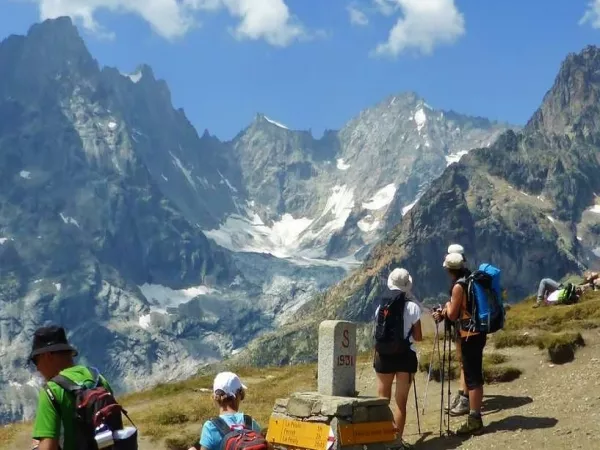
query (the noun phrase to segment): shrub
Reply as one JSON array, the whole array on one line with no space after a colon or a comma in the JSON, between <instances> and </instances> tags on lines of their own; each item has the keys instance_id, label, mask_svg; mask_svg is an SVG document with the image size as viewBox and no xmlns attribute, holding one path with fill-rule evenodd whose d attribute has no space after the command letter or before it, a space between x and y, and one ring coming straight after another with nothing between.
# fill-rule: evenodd
<instances>
[{"instance_id":1,"label":"shrub","mask_svg":"<svg viewBox=\"0 0 600 450\"><path fill-rule=\"evenodd\" d=\"M514 347L523 347L527 346L534 345L534 340L529 334L525 334L521 332L507 332L503 331L496 334L493 339L494 347L498 349Z\"/></svg>"},{"instance_id":2,"label":"shrub","mask_svg":"<svg viewBox=\"0 0 600 450\"><path fill-rule=\"evenodd\" d=\"M568 332L566 333L557 334L547 333L543 334L537 337L536 341L537 345L540 350L547 349L554 347L563 346L572 346L574 350L575 348L585 346L585 342L580 332Z\"/></svg>"},{"instance_id":3,"label":"shrub","mask_svg":"<svg viewBox=\"0 0 600 450\"><path fill-rule=\"evenodd\" d=\"M176 411L171 410L167 410L159 413L155 421L160 425L174 425L186 423L190 420L187 415Z\"/></svg>"},{"instance_id":4,"label":"shrub","mask_svg":"<svg viewBox=\"0 0 600 450\"><path fill-rule=\"evenodd\" d=\"M184 433L169 437L165 441L165 446L166 450L186 450L194 444L198 442L199 434L190 432L188 433Z\"/></svg>"},{"instance_id":5,"label":"shrub","mask_svg":"<svg viewBox=\"0 0 600 450\"><path fill-rule=\"evenodd\" d=\"M511 366L484 366L484 379L486 383L495 383L510 382L515 380L519 378L522 373L521 369Z\"/></svg>"}]
</instances>

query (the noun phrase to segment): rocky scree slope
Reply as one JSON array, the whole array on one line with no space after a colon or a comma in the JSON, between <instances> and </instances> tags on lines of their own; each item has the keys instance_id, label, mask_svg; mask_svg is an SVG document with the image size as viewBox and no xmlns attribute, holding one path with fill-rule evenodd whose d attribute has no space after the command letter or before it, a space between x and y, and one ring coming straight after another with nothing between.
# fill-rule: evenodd
<instances>
[{"instance_id":1,"label":"rocky scree slope","mask_svg":"<svg viewBox=\"0 0 600 450\"><path fill-rule=\"evenodd\" d=\"M522 132L506 131L490 147L472 151L459 162L448 167L404 217L371 252L362 267L299 310L296 322L258 339L237 357L240 363L261 364L297 362L315 359L317 325L321 320L335 318L366 322L371 320L374 302L392 267L405 266L415 278L414 291L422 299L441 302L447 300L449 284L441 264L448 245L455 242L463 243L470 264L488 261L502 268L509 301L520 299L533 291L541 277L561 278L566 274L600 266L600 146L598 96L600 89L600 48L588 47L579 54L567 56L552 88L545 97L542 105ZM365 343L368 335L368 325L364 330Z\"/></svg>"}]
</instances>

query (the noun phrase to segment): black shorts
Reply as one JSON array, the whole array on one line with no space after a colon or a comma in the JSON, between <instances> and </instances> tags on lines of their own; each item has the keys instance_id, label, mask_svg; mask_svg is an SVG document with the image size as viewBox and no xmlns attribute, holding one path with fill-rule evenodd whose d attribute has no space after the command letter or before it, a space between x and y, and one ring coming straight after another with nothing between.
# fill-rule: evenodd
<instances>
[{"instance_id":1,"label":"black shorts","mask_svg":"<svg viewBox=\"0 0 600 450\"><path fill-rule=\"evenodd\" d=\"M417 356L415 352L410 350L400 355L385 355L381 356L375 351L373 366L377 373L385 374L389 374L401 372L413 374L417 372Z\"/></svg>"},{"instance_id":2,"label":"black shorts","mask_svg":"<svg viewBox=\"0 0 600 450\"><path fill-rule=\"evenodd\" d=\"M461 339L461 344L462 364L464 372L466 385L470 391L477 388L483 386L484 382L483 371L483 351L486 344L486 335L482 333Z\"/></svg>"}]
</instances>

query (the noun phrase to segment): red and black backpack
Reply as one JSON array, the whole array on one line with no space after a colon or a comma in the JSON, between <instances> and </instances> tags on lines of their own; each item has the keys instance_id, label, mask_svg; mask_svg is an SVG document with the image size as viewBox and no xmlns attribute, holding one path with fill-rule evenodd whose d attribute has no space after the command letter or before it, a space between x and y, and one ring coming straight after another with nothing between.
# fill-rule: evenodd
<instances>
[{"instance_id":1,"label":"red and black backpack","mask_svg":"<svg viewBox=\"0 0 600 450\"><path fill-rule=\"evenodd\" d=\"M220 449L223 450L268 450L268 443L263 435L253 430L253 421L252 416L244 415L244 421L243 425L236 425L230 426L220 417L215 417L210 419L212 423L220 433L222 438Z\"/></svg>"},{"instance_id":2,"label":"red and black backpack","mask_svg":"<svg viewBox=\"0 0 600 450\"><path fill-rule=\"evenodd\" d=\"M91 386L83 384L79 385L61 374L49 380L62 388L67 394L74 396L75 414L74 418L75 446L78 450L98 450L98 446L95 438L97 429L104 428L113 431L123 430L123 415L133 424L127 413L115 399L112 393L105 387L97 370L93 368L88 368L92 376L93 382ZM115 440L113 448L120 450L137 450L137 430L134 434L123 440ZM61 415L60 405L49 386L45 385L45 390L59 416Z\"/></svg>"}]
</instances>

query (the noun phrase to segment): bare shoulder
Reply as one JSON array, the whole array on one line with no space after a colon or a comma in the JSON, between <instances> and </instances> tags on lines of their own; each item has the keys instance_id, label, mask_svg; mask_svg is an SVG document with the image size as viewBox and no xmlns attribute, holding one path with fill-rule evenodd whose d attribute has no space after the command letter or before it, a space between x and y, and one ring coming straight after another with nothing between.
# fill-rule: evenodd
<instances>
[{"instance_id":1,"label":"bare shoulder","mask_svg":"<svg viewBox=\"0 0 600 450\"><path fill-rule=\"evenodd\" d=\"M457 283L453 286L452 291L452 295L455 296L459 296L463 295L464 291L464 289L462 285L458 283Z\"/></svg>"}]
</instances>

